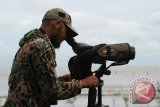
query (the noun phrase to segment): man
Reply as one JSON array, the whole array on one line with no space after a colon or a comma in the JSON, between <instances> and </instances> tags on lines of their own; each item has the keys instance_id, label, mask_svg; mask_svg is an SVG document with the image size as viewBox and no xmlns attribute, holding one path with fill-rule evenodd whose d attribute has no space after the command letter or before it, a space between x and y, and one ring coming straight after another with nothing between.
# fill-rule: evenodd
<instances>
[{"instance_id":1,"label":"man","mask_svg":"<svg viewBox=\"0 0 160 107\"><path fill-rule=\"evenodd\" d=\"M67 36L74 36L78 35L71 25L71 19L70 15L63 10L58 8L55 8L50 10L44 15L40 29L36 29L32 30L23 36L19 43L20 47L17 53L16 53L12 67L11 73L9 77L9 86L8 97L3 107L47 107L57 104L57 100L65 99L73 97L80 94L81 88L96 87L98 83L98 79L94 76L89 76L81 80L77 80L73 79L69 74L58 78L56 75L55 66L56 68L55 53L55 48L59 48L62 41L66 39Z\"/></svg>"}]
</instances>

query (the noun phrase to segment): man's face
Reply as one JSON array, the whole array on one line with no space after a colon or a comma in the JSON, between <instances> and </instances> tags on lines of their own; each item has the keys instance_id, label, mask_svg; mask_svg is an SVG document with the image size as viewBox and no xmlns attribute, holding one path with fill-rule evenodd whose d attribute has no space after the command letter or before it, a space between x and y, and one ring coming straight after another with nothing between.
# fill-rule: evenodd
<instances>
[{"instance_id":1,"label":"man's face","mask_svg":"<svg viewBox=\"0 0 160 107\"><path fill-rule=\"evenodd\" d=\"M55 48L59 48L61 43L62 43L62 41L66 39L66 35L67 29L66 25L62 22L59 22L57 21L53 23L52 24L51 28L52 26L52 35L50 39L52 44Z\"/></svg>"}]
</instances>

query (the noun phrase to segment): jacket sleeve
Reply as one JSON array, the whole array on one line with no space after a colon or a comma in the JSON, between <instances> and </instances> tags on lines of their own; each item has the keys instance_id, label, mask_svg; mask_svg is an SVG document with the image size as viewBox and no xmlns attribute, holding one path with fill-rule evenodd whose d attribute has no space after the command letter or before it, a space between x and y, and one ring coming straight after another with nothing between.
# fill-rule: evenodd
<instances>
[{"instance_id":1,"label":"jacket sleeve","mask_svg":"<svg viewBox=\"0 0 160 107\"><path fill-rule=\"evenodd\" d=\"M76 95L81 93L80 92L81 89L77 87L75 80L67 81L67 82L59 80L56 75L55 64L55 52L54 48L50 45L46 44L42 42L36 44L36 48L34 50L32 58L34 63L34 70L36 71L35 76L36 74L37 83L40 91L42 95L42 97L46 98L47 100L52 102L52 100L58 100L70 98L76 96Z\"/></svg>"},{"instance_id":2,"label":"jacket sleeve","mask_svg":"<svg viewBox=\"0 0 160 107\"><path fill-rule=\"evenodd\" d=\"M71 81L72 79L72 78L70 74L66 74L62 76L59 76L58 79L60 81L68 82L66 81Z\"/></svg>"}]
</instances>

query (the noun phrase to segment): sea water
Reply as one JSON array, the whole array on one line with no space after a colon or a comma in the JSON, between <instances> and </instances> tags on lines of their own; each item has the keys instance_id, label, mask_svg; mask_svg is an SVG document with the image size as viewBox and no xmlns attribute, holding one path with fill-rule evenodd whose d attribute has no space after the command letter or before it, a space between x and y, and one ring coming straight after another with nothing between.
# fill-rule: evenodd
<instances>
[{"instance_id":1,"label":"sea water","mask_svg":"<svg viewBox=\"0 0 160 107\"><path fill-rule=\"evenodd\" d=\"M131 83L136 79L141 77L146 76L150 77L159 83L160 81L159 74L160 76L160 67L150 67L145 66L141 67L124 67L120 66L122 67L113 67L111 70L111 75L107 76L103 76L102 78L104 81L104 85L102 88L102 95L103 93L102 99L102 103L105 105L109 105L109 107L160 107L160 99L155 99L151 102L147 104L133 104L129 102L129 88ZM66 100L62 100L58 101L58 105L53 105L50 107L87 107L88 101L88 89L82 89L82 94L70 99ZM2 106L5 100L6 95L7 97L8 85L8 78L10 71L10 69L2 68L4 69L0 69L0 106ZM58 76L59 75L64 74L64 72L59 72Z\"/></svg>"}]
</instances>

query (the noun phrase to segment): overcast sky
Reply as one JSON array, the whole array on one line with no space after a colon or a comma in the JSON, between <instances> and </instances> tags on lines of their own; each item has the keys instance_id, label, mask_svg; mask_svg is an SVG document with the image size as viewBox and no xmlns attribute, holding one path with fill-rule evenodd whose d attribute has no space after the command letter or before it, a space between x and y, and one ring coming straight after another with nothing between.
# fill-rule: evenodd
<instances>
[{"instance_id":1,"label":"overcast sky","mask_svg":"<svg viewBox=\"0 0 160 107\"><path fill-rule=\"evenodd\" d=\"M14 56L18 48L18 43L25 33L35 28L39 28L43 16L47 10L53 8L57 7L62 8L71 14L74 28L78 31L79 35L76 39L78 41L87 43L91 45L95 45L101 43L105 43L109 44L127 42L131 45L136 47L136 55L135 60L130 61L129 65L160 65L160 0L1 0L0 7L0 67L11 67ZM64 42L61 46L61 48L57 50L57 57L56 59L59 67L67 67L68 59L73 55L74 55L70 47Z\"/></svg>"}]
</instances>

